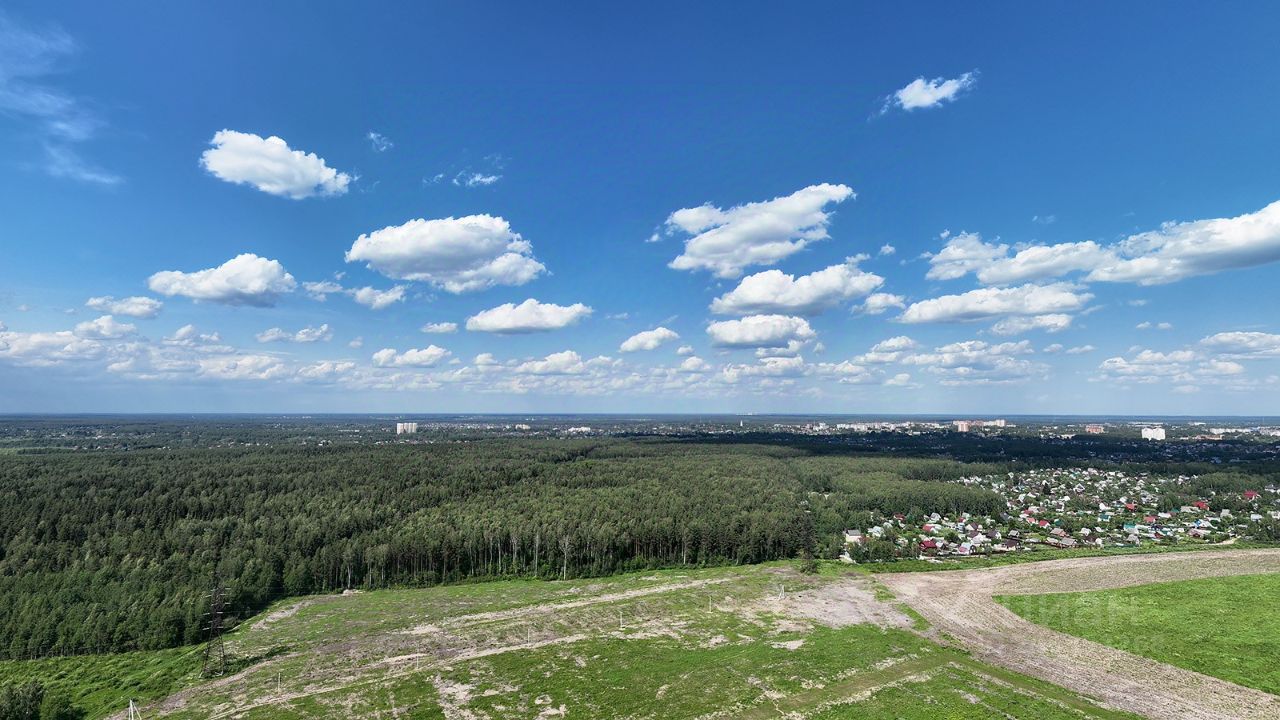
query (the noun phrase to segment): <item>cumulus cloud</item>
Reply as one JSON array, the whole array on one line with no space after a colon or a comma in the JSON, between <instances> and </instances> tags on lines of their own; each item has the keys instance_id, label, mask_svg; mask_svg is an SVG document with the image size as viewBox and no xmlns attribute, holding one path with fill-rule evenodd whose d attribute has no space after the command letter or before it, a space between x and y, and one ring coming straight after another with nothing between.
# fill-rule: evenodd
<instances>
[{"instance_id":1,"label":"cumulus cloud","mask_svg":"<svg viewBox=\"0 0 1280 720\"><path fill-rule=\"evenodd\" d=\"M784 348L793 342L805 342L817 336L804 318L774 314L749 316L741 319L711 323L707 328L707 332L715 346L730 348Z\"/></svg>"},{"instance_id":2,"label":"cumulus cloud","mask_svg":"<svg viewBox=\"0 0 1280 720\"><path fill-rule=\"evenodd\" d=\"M1280 357L1280 334L1251 331L1219 332L1202 339L1199 344L1209 349L1236 358L1267 358Z\"/></svg>"},{"instance_id":3,"label":"cumulus cloud","mask_svg":"<svg viewBox=\"0 0 1280 720\"><path fill-rule=\"evenodd\" d=\"M973 87L977 80L978 71L974 70L950 79L940 77L929 79L918 77L904 87L896 91L887 98L882 112L886 112L894 107L907 111L926 108L932 108L957 99L960 94Z\"/></svg>"},{"instance_id":4,"label":"cumulus cloud","mask_svg":"<svg viewBox=\"0 0 1280 720\"><path fill-rule=\"evenodd\" d=\"M939 383L950 386L967 385L989 385L1019 383L1044 374L1048 369L1045 365L1028 360L1024 356L1033 352L1028 341L998 343L994 344L976 340L972 340L943 345L930 352L916 353L902 356L901 362L910 365L924 366L928 372L938 377Z\"/></svg>"},{"instance_id":5,"label":"cumulus cloud","mask_svg":"<svg viewBox=\"0 0 1280 720\"><path fill-rule=\"evenodd\" d=\"M410 349L401 353L392 348L383 348L372 355L373 364L378 367L432 367L451 355L450 351L434 345L430 345L426 348L420 349Z\"/></svg>"},{"instance_id":6,"label":"cumulus cloud","mask_svg":"<svg viewBox=\"0 0 1280 720\"><path fill-rule=\"evenodd\" d=\"M1280 260L1280 200L1256 212L1233 217L1164 224L1160 229L1131 236L1112 249L1115 257L1093 269L1088 276L1089 280L1114 282L1135 282L1142 285L1164 284L1189 277L1216 273L1225 270L1266 264Z\"/></svg>"},{"instance_id":7,"label":"cumulus cloud","mask_svg":"<svg viewBox=\"0 0 1280 720\"><path fill-rule=\"evenodd\" d=\"M18 365L40 367L61 364L65 362L93 360L102 356L104 351L103 345L95 340L81 337L71 331L41 332L25 332L9 331L0 323L0 358Z\"/></svg>"},{"instance_id":8,"label":"cumulus cloud","mask_svg":"<svg viewBox=\"0 0 1280 720\"><path fill-rule=\"evenodd\" d=\"M891 309L899 309L905 307L905 299L903 296L889 293L873 293L867 297L857 311L867 315L879 315Z\"/></svg>"},{"instance_id":9,"label":"cumulus cloud","mask_svg":"<svg viewBox=\"0 0 1280 720\"><path fill-rule=\"evenodd\" d=\"M350 290L349 293L355 302L375 310L383 309L403 300L406 290L406 286L398 285L386 290L381 290L371 287L364 287Z\"/></svg>"},{"instance_id":10,"label":"cumulus cloud","mask_svg":"<svg viewBox=\"0 0 1280 720\"><path fill-rule=\"evenodd\" d=\"M75 326L74 333L77 337L88 339L102 340L107 339L117 339L135 333L137 329L135 325L117 322L111 315L104 315L94 320L79 323Z\"/></svg>"},{"instance_id":11,"label":"cumulus cloud","mask_svg":"<svg viewBox=\"0 0 1280 720\"><path fill-rule=\"evenodd\" d=\"M85 307L109 314L126 316L147 319L156 317L164 306L162 302L148 297L138 296L116 299L110 296L90 297L86 302Z\"/></svg>"},{"instance_id":12,"label":"cumulus cloud","mask_svg":"<svg viewBox=\"0 0 1280 720\"><path fill-rule=\"evenodd\" d=\"M695 350L691 345L682 345L677 348L676 354L679 356L689 356L694 354Z\"/></svg>"},{"instance_id":13,"label":"cumulus cloud","mask_svg":"<svg viewBox=\"0 0 1280 720\"><path fill-rule=\"evenodd\" d=\"M977 235L963 234L950 239L942 251L930 257L929 277L937 279L957 278L972 271L982 283L998 285L1082 273L1084 280L1094 282L1126 282L1148 285L1164 284L1192 277L1267 264L1280 260L1280 200L1256 212L1225 218L1165 223L1159 229L1134 235L1111 245L1103 245L1093 241L1024 246L1011 256L1009 246L984 243Z\"/></svg>"},{"instance_id":14,"label":"cumulus cloud","mask_svg":"<svg viewBox=\"0 0 1280 720\"><path fill-rule=\"evenodd\" d=\"M457 332L458 328L457 323L451 322L434 322L421 325L420 331L424 333L435 334L447 334Z\"/></svg>"},{"instance_id":15,"label":"cumulus cloud","mask_svg":"<svg viewBox=\"0 0 1280 720\"><path fill-rule=\"evenodd\" d=\"M696 356L690 356L685 358L678 367L678 371L684 373L704 373L711 371L711 366L702 359Z\"/></svg>"},{"instance_id":16,"label":"cumulus cloud","mask_svg":"<svg viewBox=\"0 0 1280 720\"><path fill-rule=\"evenodd\" d=\"M498 285L521 286L543 273L546 267L532 256L532 244L513 231L504 218L487 215L473 215L464 217L427 220L417 219L359 236L345 256L347 262L364 261L371 268L393 279L423 281L454 294L485 289Z\"/></svg>"},{"instance_id":17,"label":"cumulus cloud","mask_svg":"<svg viewBox=\"0 0 1280 720\"><path fill-rule=\"evenodd\" d=\"M514 372L521 374L544 375L562 375L581 374L588 370L588 362L584 362L577 352L570 350L550 354L541 359L531 360L521 363L514 368ZM597 358L607 362L609 358Z\"/></svg>"},{"instance_id":18,"label":"cumulus cloud","mask_svg":"<svg viewBox=\"0 0 1280 720\"><path fill-rule=\"evenodd\" d=\"M259 343L279 342L302 343L326 342L332 339L333 334L328 324L323 324L318 327L308 326L292 334L278 327L274 327L260 333L255 336Z\"/></svg>"},{"instance_id":19,"label":"cumulus cloud","mask_svg":"<svg viewBox=\"0 0 1280 720\"><path fill-rule=\"evenodd\" d=\"M978 279L985 284L1007 284L1060 276L1078 270L1086 270L1098 267L1112 257L1111 252L1092 241L1044 246L1030 246L1022 249L1012 256L999 259L976 271Z\"/></svg>"},{"instance_id":20,"label":"cumulus cloud","mask_svg":"<svg viewBox=\"0 0 1280 720\"><path fill-rule=\"evenodd\" d=\"M676 332L664 327L659 327L654 329L640 332L630 337L621 343L619 350L625 353L652 350L668 342L676 340L680 337Z\"/></svg>"},{"instance_id":21,"label":"cumulus cloud","mask_svg":"<svg viewBox=\"0 0 1280 720\"><path fill-rule=\"evenodd\" d=\"M953 236L948 232L943 232L942 237L948 241L938 253L929 255L930 268L926 274L929 279L944 280L960 278L966 274L989 266L998 259L1007 256L1008 245L985 243L977 233L962 232Z\"/></svg>"},{"instance_id":22,"label":"cumulus cloud","mask_svg":"<svg viewBox=\"0 0 1280 720\"><path fill-rule=\"evenodd\" d=\"M1086 345L1068 348L1065 352L1068 355L1078 355L1090 353L1096 350L1094 346L1086 344Z\"/></svg>"},{"instance_id":23,"label":"cumulus cloud","mask_svg":"<svg viewBox=\"0 0 1280 720\"><path fill-rule=\"evenodd\" d=\"M855 196L853 190L846 185L820 184L807 187L788 196L722 209L709 204L675 211L666 220L667 233L682 232L692 236L685 241L684 251L668 265L678 270L707 270L722 278L739 278L745 268L754 265L770 265L803 249L809 243L827 239L830 216L827 206Z\"/></svg>"},{"instance_id":24,"label":"cumulus cloud","mask_svg":"<svg viewBox=\"0 0 1280 720\"><path fill-rule=\"evenodd\" d=\"M258 135L224 129L216 133L210 142L211 147L203 152L200 162L205 169L219 179L236 184L246 184L273 195L295 199L302 199L318 195L325 196L341 195L347 192L351 176L329 167L323 159L314 154L291 149L283 139L273 136L264 139Z\"/></svg>"},{"instance_id":25,"label":"cumulus cloud","mask_svg":"<svg viewBox=\"0 0 1280 720\"><path fill-rule=\"evenodd\" d=\"M1073 319L1071 315L1059 313L1041 315L1008 317L999 321L992 326L992 332L998 335L1013 335L1035 330L1043 330L1050 333L1056 333L1071 327Z\"/></svg>"},{"instance_id":26,"label":"cumulus cloud","mask_svg":"<svg viewBox=\"0 0 1280 720\"><path fill-rule=\"evenodd\" d=\"M283 378L290 374L290 367L279 358L267 355L233 355L199 359L198 363L200 376L221 380L267 380Z\"/></svg>"},{"instance_id":27,"label":"cumulus cloud","mask_svg":"<svg viewBox=\"0 0 1280 720\"><path fill-rule=\"evenodd\" d=\"M873 346L870 351L856 358L858 362L872 364L883 364L899 362L907 351L913 350L918 347L918 342L907 336L895 336L882 341Z\"/></svg>"},{"instance_id":28,"label":"cumulus cloud","mask_svg":"<svg viewBox=\"0 0 1280 720\"><path fill-rule=\"evenodd\" d=\"M1047 285L1028 284L1023 286L1004 288L981 288L957 295L947 295L911 304L898 319L906 323L951 322L969 321L1015 315L1051 315L1081 310L1091 299L1092 295L1069 283L1058 283Z\"/></svg>"},{"instance_id":29,"label":"cumulus cloud","mask_svg":"<svg viewBox=\"0 0 1280 720\"><path fill-rule=\"evenodd\" d=\"M349 296L357 303L375 310L381 310L403 300L406 294L407 286L399 285L383 290L367 286L360 288L345 288L336 281L302 282L303 289L312 299L322 302L327 300L328 295L335 294L344 294Z\"/></svg>"},{"instance_id":30,"label":"cumulus cloud","mask_svg":"<svg viewBox=\"0 0 1280 720\"><path fill-rule=\"evenodd\" d=\"M882 276L860 270L857 266L862 257L854 257L841 264L798 277L775 270L768 270L745 277L735 289L714 300L710 306L713 313L732 315L763 314L767 313L782 314L815 315L833 307L845 300L866 295L884 283Z\"/></svg>"},{"instance_id":31,"label":"cumulus cloud","mask_svg":"<svg viewBox=\"0 0 1280 720\"><path fill-rule=\"evenodd\" d=\"M519 304L507 303L481 312L468 318L466 322L466 330L473 331L514 334L554 330L575 324L592 313L593 309L581 303L565 306L541 302L531 298Z\"/></svg>"},{"instance_id":32,"label":"cumulus cloud","mask_svg":"<svg viewBox=\"0 0 1280 720\"><path fill-rule=\"evenodd\" d=\"M278 261L266 259L246 252L217 267L193 272L163 271L153 274L147 282L151 290L165 296L184 296L195 300L234 305L265 306L274 305L280 294L291 292L296 286L295 280Z\"/></svg>"}]
</instances>

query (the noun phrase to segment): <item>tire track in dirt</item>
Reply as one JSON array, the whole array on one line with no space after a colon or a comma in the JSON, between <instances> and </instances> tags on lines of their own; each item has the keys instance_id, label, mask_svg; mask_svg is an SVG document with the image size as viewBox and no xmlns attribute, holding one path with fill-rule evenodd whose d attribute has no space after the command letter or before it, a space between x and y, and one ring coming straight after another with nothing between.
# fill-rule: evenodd
<instances>
[{"instance_id":1,"label":"tire track in dirt","mask_svg":"<svg viewBox=\"0 0 1280 720\"><path fill-rule=\"evenodd\" d=\"M957 639L979 659L1026 674L1101 700L1105 705L1155 719L1274 720L1280 717L1280 697L1159 662L1031 623L994 601L993 596L1003 594L1036 594L1109 589L1161 582L1245 574L1280 572L1280 550L1233 550L1085 558L1037 562L989 569L879 575L882 582L940 631Z\"/></svg>"},{"instance_id":2,"label":"tire track in dirt","mask_svg":"<svg viewBox=\"0 0 1280 720\"><path fill-rule=\"evenodd\" d=\"M400 636L427 636L442 643L430 652L417 652L381 659L347 670L354 681L309 686L306 691L272 694L228 708L215 708L209 718L236 717L250 710L372 682L383 682L389 679L418 672L422 669L501 653L576 642L587 637L579 634L562 635L519 643L477 647L465 644L467 640L452 635L449 630L460 630L480 624L523 620L569 610L724 583L736 578L726 577L690 581L663 583L625 591L586 596L572 600L457 616L446 619L437 624L427 624L391 633ZM278 660L295 659L308 651L289 653L245 669L233 675L188 688L149 705L145 710L162 713L184 708L190 700L204 691L246 683L250 676L270 672ZM385 672L372 678L359 678L364 671L381 669ZM460 647L452 647L449 639L465 643ZM123 714L116 714L108 720L123 720Z\"/></svg>"}]
</instances>

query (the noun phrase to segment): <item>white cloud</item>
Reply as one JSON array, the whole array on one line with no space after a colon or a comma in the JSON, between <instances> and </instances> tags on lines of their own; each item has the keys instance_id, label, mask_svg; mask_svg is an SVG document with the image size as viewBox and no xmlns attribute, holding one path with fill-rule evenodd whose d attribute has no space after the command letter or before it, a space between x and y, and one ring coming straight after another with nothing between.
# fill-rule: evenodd
<instances>
[{"instance_id":1,"label":"white cloud","mask_svg":"<svg viewBox=\"0 0 1280 720\"><path fill-rule=\"evenodd\" d=\"M963 92L973 87L977 80L978 72L974 70L951 79L941 77L929 79L920 76L888 97L882 113L895 106L903 110L909 111L917 109L936 107L944 103L953 101Z\"/></svg>"},{"instance_id":2,"label":"white cloud","mask_svg":"<svg viewBox=\"0 0 1280 720\"><path fill-rule=\"evenodd\" d=\"M147 319L156 317L163 307L163 303L151 298L138 296L116 299L110 296L90 297L84 305L92 309L111 314Z\"/></svg>"},{"instance_id":3,"label":"white cloud","mask_svg":"<svg viewBox=\"0 0 1280 720\"><path fill-rule=\"evenodd\" d=\"M458 327L457 323L451 322L434 322L432 323L427 323L420 327L420 331L424 333L439 334L457 333Z\"/></svg>"},{"instance_id":4,"label":"white cloud","mask_svg":"<svg viewBox=\"0 0 1280 720\"><path fill-rule=\"evenodd\" d=\"M924 366L932 374L938 377L941 384L950 386L967 385L984 385L1020 383L1047 372L1047 366L1018 357L1033 352L1028 340L993 344L977 340L971 340L944 345L936 348L931 352L906 355L900 359L904 364Z\"/></svg>"},{"instance_id":5,"label":"white cloud","mask_svg":"<svg viewBox=\"0 0 1280 720\"><path fill-rule=\"evenodd\" d=\"M31 121L36 129L36 142L32 144L43 149L45 158L43 169L52 176L105 185L119 184L124 178L94 166L79 155L74 145L93 139L104 122L79 99L59 88L49 80L65 68L66 60L76 55L79 49L73 38L61 30L36 31L18 25L0 12L0 114Z\"/></svg>"},{"instance_id":6,"label":"white cloud","mask_svg":"<svg viewBox=\"0 0 1280 720\"><path fill-rule=\"evenodd\" d=\"M104 353L103 345L98 341L81 337L70 331L44 332L25 332L7 331L0 323L0 358L24 366L44 366L55 365L70 361L80 361L97 359Z\"/></svg>"},{"instance_id":7,"label":"white cloud","mask_svg":"<svg viewBox=\"0 0 1280 720\"><path fill-rule=\"evenodd\" d=\"M980 269L976 273L979 280L986 284L1007 284L1060 276L1074 271L1094 268L1107 261L1111 253L1093 241L1084 241L1046 246L1031 246L1021 249L1011 257L999 259Z\"/></svg>"},{"instance_id":8,"label":"white cloud","mask_svg":"<svg viewBox=\"0 0 1280 720\"><path fill-rule=\"evenodd\" d=\"M889 244L885 244L881 246L878 252L878 256L888 256L892 255L896 253L896 249L893 245Z\"/></svg>"},{"instance_id":9,"label":"white cloud","mask_svg":"<svg viewBox=\"0 0 1280 720\"><path fill-rule=\"evenodd\" d=\"M773 314L751 316L740 319L712 323L707 328L707 332L715 346L733 348L786 348L792 341L807 341L817 336L804 318Z\"/></svg>"},{"instance_id":10,"label":"white cloud","mask_svg":"<svg viewBox=\"0 0 1280 720\"><path fill-rule=\"evenodd\" d=\"M367 286L360 288L345 288L337 282L330 281L302 282L302 287L309 297L320 302L325 302L329 294L344 294L349 296L357 303L375 310L380 310L404 299L407 290L407 286L399 285L383 290Z\"/></svg>"},{"instance_id":11,"label":"white cloud","mask_svg":"<svg viewBox=\"0 0 1280 720\"><path fill-rule=\"evenodd\" d=\"M305 292L313 299L322 302L326 301L329 294L336 294L345 292L344 288L338 283L331 281L320 281L318 282L303 282L302 286Z\"/></svg>"},{"instance_id":12,"label":"white cloud","mask_svg":"<svg viewBox=\"0 0 1280 720\"><path fill-rule=\"evenodd\" d=\"M671 214L666 221L667 233L680 231L693 236L685 241L684 251L668 265L678 270L708 270L723 278L737 278L747 266L772 264L801 250L809 243L827 239L830 214L825 209L830 203L839 203L855 195L853 190L845 185L821 184L807 187L788 196L736 206L726 210L710 205L681 209Z\"/></svg>"},{"instance_id":13,"label":"white cloud","mask_svg":"<svg viewBox=\"0 0 1280 720\"><path fill-rule=\"evenodd\" d=\"M873 293L867 297L858 309L859 312L869 315L879 315L892 309L905 307L905 299L903 296L889 293Z\"/></svg>"},{"instance_id":14,"label":"white cloud","mask_svg":"<svg viewBox=\"0 0 1280 720\"><path fill-rule=\"evenodd\" d=\"M1060 332L1070 327L1073 319L1071 315L1059 313L1054 313L1042 315L1007 317L994 324L991 329L996 335L1012 335L1035 330L1043 330L1050 333Z\"/></svg>"},{"instance_id":15,"label":"white cloud","mask_svg":"<svg viewBox=\"0 0 1280 720\"><path fill-rule=\"evenodd\" d=\"M432 367L452 354L449 350L430 344L426 349L410 349L400 353L391 348L384 348L372 354L372 360L375 366L380 367Z\"/></svg>"},{"instance_id":16,"label":"white cloud","mask_svg":"<svg viewBox=\"0 0 1280 720\"><path fill-rule=\"evenodd\" d=\"M1233 217L1163 224L1158 230L1133 235L1117 243L1105 246L1093 241L1025 246L1010 257L1008 246L983 243L976 235L964 234L951 239L943 250L932 256L929 277L937 279L956 278L972 271L984 284L1009 284L1081 272L1087 282L1129 282L1141 285L1157 285L1228 270L1268 264L1280 260L1280 200L1258 211Z\"/></svg>"},{"instance_id":17,"label":"white cloud","mask_svg":"<svg viewBox=\"0 0 1280 720\"><path fill-rule=\"evenodd\" d=\"M907 336L895 336L882 341L873 346L870 351L856 358L857 362L872 364L883 364L899 362L905 353L918 347L918 342Z\"/></svg>"},{"instance_id":18,"label":"white cloud","mask_svg":"<svg viewBox=\"0 0 1280 720\"><path fill-rule=\"evenodd\" d=\"M1229 357L1244 358L1261 358L1280 357L1280 334L1275 334L1252 331L1220 332L1200 340L1201 345L1217 352L1224 353Z\"/></svg>"},{"instance_id":19,"label":"white cloud","mask_svg":"<svg viewBox=\"0 0 1280 720\"><path fill-rule=\"evenodd\" d=\"M1064 352L1068 355L1078 355L1090 353L1096 350L1094 346L1085 344L1087 345L1077 346L1069 348Z\"/></svg>"},{"instance_id":20,"label":"white cloud","mask_svg":"<svg viewBox=\"0 0 1280 720\"><path fill-rule=\"evenodd\" d=\"M406 286L398 285L386 290L381 290L371 287L364 287L348 291L355 302L375 310L383 309L397 302L402 301L405 295Z\"/></svg>"},{"instance_id":21,"label":"white cloud","mask_svg":"<svg viewBox=\"0 0 1280 720\"><path fill-rule=\"evenodd\" d=\"M514 372L521 374L546 375L580 374L587 370L588 366L575 351L568 350L560 352L549 354L545 358L523 362L514 368Z\"/></svg>"},{"instance_id":22,"label":"white cloud","mask_svg":"<svg viewBox=\"0 0 1280 720\"><path fill-rule=\"evenodd\" d=\"M1131 236L1113 247L1115 258L1097 267L1087 276L1091 281L1135 282L1142 285L1164 284L1189 277L1216 273L1224 270L1256 266L1280 260L1280 200L1258 211L1234 217L1165 224L1158 230Z\"/></svg>"},{"instance_id":23,"label":"white cloud","mask_svg":"<svg viewBox=\"0 0 1280 720\"><path fill-rule=\"evenodd\" d=\"M647 351L655 349L665 343L679 339L679 334L665 327L659 327L654 329L640 332L626 339L620 346L619 350L624 353L640 351Z\"/></svg>"},{"instance_id":24,"label":"white cloud","mask_svg":"<svg viewBox=\"0 0 1280 720\"><path fill-rule=\"evenodd\" d=\"M998 259L1007 256L1008 246L1003 244L998 245L984 242L977 233L962 232L953 236L948 233L943 233L942 237L947 238L947 243L938 253L929 255L930 268L926 274L926 278L941 280L955 279L989 266Z\"/></svg>"},{"instance_id":25,"label":"white cloud","mask_svg":"<svg viewBox=\"0 0 1280 720\"><path fill-rule=\"evenodd\" d=\"M296 286L295 280L278 261L266 259L246 252L217 267L193 272L164 271L153 274L148 281L149 289L165 296L181 295L199 301L207 301L233 305L269 306L274 304L280 294L291 292Z\"/></svg>"},{"instance_id":26,"label":"white cloud","mask_svg":"<svg viewBox=\"0 0 1280 720\"><path fill-rule=\"evenodd\" d=\"M478 172L464 171L455 176L451 182L456 186L471 188L488 186L497 183L502 177L502 175L496 174L490 174Z\"/></svg>"},{"instance_id":27,"label":"white cloud","mask_svg":"<svg viewBox=\"0 0 1280 720\"><path fill-rule=\"evenodd\" d=\"M702 359L696 356L689 356L679 366L678 371L684 373L702 373L710 371L711 366Z\"/></svg>"},{"instance_id":28,"label":"white cloud","mask_svg":"<svg viewBox=\"0 0 1280 720\"><path fill-rule=\"evenodd\" d=\"M227 182L250 185L269 194L296 199L301 199L317 195L326 196L345 194L352 176L329 167L323 159L314 154L291 149L283 139L273 136L265 139L257 135L224 129L216 133L211 140L212 147L204 151L201 157L201 165L213 175Z\"/></svg>"},{"instance_id":29,"label":"white cloud","mask_svg":"<svg viewBox=\"0 0 1280 720\"><path fill-rule=\"evenodd\" d=\"M79 323L75 326L74 333L77 337L96 340L117 339L135 333L137 329L134 325L118 322L110 315L104 315L94 320Z\"/></svg>"},{"instance_id":30,"label":"white cloud","mask_svg":"<svg viewBox=\"0 0 1280 720\"><path fill-rule=\"evenodd\" d=\"M349 348L358 349L363 347L364 341L362 336L357 336L347 343Z\"/></svg>"},{"instance_id":31,"label":"white cloud","mask_svg":"<svg viewBox=\"0 0 1280 720\"><path fill-rule=\"evenodd\" d=\"M464 217L427 220L415 219L398 226L390 226L359 237L345 256L347 262L364 261L371 268L391 278L426 282L452 293L460 293L485 289L498 285L522 285L532 280L545 271L545 267L533 257L531 244L513 231L505 219L488 215L473 215Z\"/></svg>"},{"instance_id":32,"label":"white cloud","mask_svg":"<svg viewBox=\"0 0 1280 720\"><path fill-rule=\"evenodd\" d=\"M565 306L540 302L531 298L519 304L508 303L477 313L466 320L466 330L511 334L555 330L574 324L593 313L593 309L581 303Z\"/></svg>"},{"instance_id":33,"label":"white cloud","mask_svg":"<svg viewBox=\"0 0 1280 720\"><path fill-rule=\"evenodd\" d=\"M682 345L677 348L676 354L679 356L689 356L694 354L695 350L691 345Z\"/></svg>"},{"instance_id":34,"label":"white cloud","mask_svg":"<svg viewBox=\"0 0 1280 720\"><path fill-rule=\"evenodd\" d=\"M971 321L1013 315L1039 315L1058 314L1082 309L1094 296L1067 282L1047 285L1030 284L1008 288L981 288L957 295L947 295L911 304L900 316L900 321L910 323Z\"/></svg>"},{"instance_id":35,"label":"white cloud","mask_svg":"<svg viewBox=\"0 0 1280 720\"><path fill-rule=\"evenodd\" d=\"M329 325L323 324L318 327L305 327L295 333L291 333L276 327L271 328L256 335L257 341L261 343L276 342L305 343L311 343L331 340L333 335Z\"/></svg>"},{"instance_id":36,"label":"white cloud","mask_svg":"<svg viewBox=\"0 0 1280 720\"><path fill-rule=\"evenodd\" d=\"M860 270L856 263L862 258L854 257L839 265L834 265L807 275L798 277L775 270L768 270L745 277L735 289L714 300L711 305L711 311L718 314L741 315L767 313L784 314L814 315L835 306L844 300L866 295L884 283L882 276Z\"/></svg>"},{"instance_id":37,"label":"white cloud","mask_svg":"<svg viewBox=\"0 0 1280 720\"><path fill-rule=\"evenodd\" d=\"M206 358L198 360L199 374L205 377L222 380L266 380L283 378L289 375L290 371L288 366L278 358L266 355L234 355Z\"/></svg>"},{"instance_id":38,"label":"white cloud","mask_svg":"<svg viewBox=\"0 0 1280 720\"><path fill-rule=\"evenodd\" d=\"M374 131L369 131L366 137L370 142L372 149L376 152L382 153L394 147L394 143L390 139L383 135Z\"/></svg>"}]
</instances>

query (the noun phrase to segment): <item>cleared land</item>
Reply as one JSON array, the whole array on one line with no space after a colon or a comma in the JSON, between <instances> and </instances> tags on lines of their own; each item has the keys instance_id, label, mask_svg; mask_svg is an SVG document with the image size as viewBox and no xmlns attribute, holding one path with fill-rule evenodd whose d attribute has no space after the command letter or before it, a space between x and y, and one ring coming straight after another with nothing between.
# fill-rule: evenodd
<instances>
[{"instance_id":1,"label":"cleared land","mask_svg":"<svg viewBox=\"0 0 1280 720\"><path fill-rule=\"evenodd\" d=\"M204 718L304 718L331 717L483 719L580 717L671 718L934 718L943 709L956 718L1133 718L1053 685L983 663L911 630L920 625L865 574L827 563L819 575L800 575L789 563L688 571L666 571L569 582L513 581L284 600L228 637L228 648L235 657L253 664L228 677L203 682L191 671L176 681L179 690L143 706L145 717ZM96 717L119 711L123 704L98 703ZM94 698L103 699L110 676L104 673Z\"/></svg>"},{"instance_id":2,"label":"cleared land","mask_svg":"<svg viewBox=\"0 0 1280 720\"><path fill-rule=\"evenodd\" d=\"M1129 652L1275 694L1280 696L1280 668L1275 661L1280 642L1280 573L1192 580L1093 592L1038 595L1013 595L996 598L999 602L1026 619L1064 633L1085 638Z\"/></svg>"},{"instance_id":3,"label":"cleared land","mask_svg":"<svg viewBox=\"0 0 1280 720\"><path fill-rule=\"evenodd\" d=\"M1166 581L1280 572L1280 550L1244 550L1071 559L970 571L881 575L879 579L938 630L972 651L981 660L1023 672L1104 701L1107 705L1154 718L1280 718L1280 697L1143 657L1085 639L1064 634L1025 620L997 602L994 595L1024 595L1124 588Z\"/></svg>"}]
</instances>

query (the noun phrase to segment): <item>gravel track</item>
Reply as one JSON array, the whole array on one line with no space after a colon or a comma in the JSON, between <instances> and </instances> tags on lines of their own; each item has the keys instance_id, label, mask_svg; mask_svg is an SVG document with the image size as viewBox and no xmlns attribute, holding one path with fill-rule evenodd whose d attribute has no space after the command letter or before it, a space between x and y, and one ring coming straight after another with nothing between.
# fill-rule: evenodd
<instances>
[{"instance_id":1,"label":"gravel track","mask_svg":"<svg viewBox=\"0 0 1280 720\"><path fill-rule=\"evenodd\" d=\"M882 582L940 631L956 639L979 659L1045 680L1097 699L1111 707L1155 719L1274 720L1280 717L1280 697L1172 666L1049 629L1027 621L993 600L994 595L1055 593L1109 589L1161 582L1233 575L1280 572L1280 549L1211 551L1070 559L975 570L878 575Z\"/></svg>"}]
</instances>

